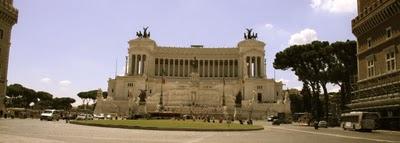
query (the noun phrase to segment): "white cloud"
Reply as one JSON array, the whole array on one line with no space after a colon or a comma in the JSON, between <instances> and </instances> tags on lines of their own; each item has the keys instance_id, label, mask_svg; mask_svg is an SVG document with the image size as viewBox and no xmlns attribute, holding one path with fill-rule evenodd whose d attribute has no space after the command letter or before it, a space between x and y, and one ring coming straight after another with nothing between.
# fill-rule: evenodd
<instances>
[{"instance_id":1,"label":"white cloud","mask_svg":"<svg viewBox=\"0 0 400 143\"><path fill-rule=\"evenodd\" d=\"M311 4L310 5L313 9L327 11L331 13L351 13L356 11L357 7L357 0L311 0Z\"/></svg>"},{"instance_id":2,"label":"white cloud","mask_svg":"<svg viewBox=\"0 0 400 143\"><path fill-rule=\"evenodd\" d=\"M44 83L51 83L52 80L50 79L51 78L45 77L40 80L40 81Z\"/></svg>"},{"instance_id":3,"label":"white cloud","mask_svg":"<svg viewBox=\"0 0 400 143\"><path fill-rule=\"evenodd\" d=\"M288 83L290 81L282 78L281 78L277 80L277 82Z\"/></svg>"},{"instance_id":4,"label":"white cloud","mask_svg":"<svg viewBox=\"0 0 400 143\"><path fill-rule=\"evenodd\" d=\"M303 30L298 33L292 34L290 39L289 41L289 45L299 45L306 44L318 39L317 34L317 32L313 29L312 29L307 28Z\"/></svg>"},{"instance_id":5,"label":"white cloud","mask_svg":"<svg viewBox=\"0 0 400 143\"><path fill-rule=\"evenodd\" d=\"M273 25L268 23L269 24L265 24L264 27L268 30L270 30L274 28L274 26Z\"/></svg>"},{"instance_id":6,"label":"white cloud","mask_svg":"<svg viewBox=\"0 0 400 143\"><path fill-rule=\"evenodd\" d=\"M60 81L59 84L59 85L64 86L69 86L71 83L71 81L67 80L62 80L64 81Z\"/></svg>"}]
</instances>

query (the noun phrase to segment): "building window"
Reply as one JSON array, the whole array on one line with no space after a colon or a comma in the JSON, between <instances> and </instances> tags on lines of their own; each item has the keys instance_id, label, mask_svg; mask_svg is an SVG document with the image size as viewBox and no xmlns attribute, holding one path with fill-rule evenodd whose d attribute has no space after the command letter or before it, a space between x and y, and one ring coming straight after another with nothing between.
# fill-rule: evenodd
<instances>
[{"instance_id":1,"label":"building window","mask_svg":"<svg viewBox=\"0 0 400 143\"><path fill-rule=\"evenodd\" d=\"M386 65L387 71L391 71L395 70L396 66L395 56L395 52L393 50L392 52L388 52L386 55Z\"/></svg>"},{"instance_id":2,"label":"building window","mask_svg":"<svg viewBox=\"0 0 400 143\"><path fill-rule=\"evenodd\" d=\"M374 76L374 60L372 59L373 60L368 60L367 70L368 72L368 77L370 77Z\"/></svg>"},{"instance_id":3,"label":"building window","mask_svg":"<svg viewBox=\"0 0 400 143\"><path fill-rule=\"evenodd\" d=\"M3 39L4 33L4 32L1 28L0 30L0 39Z\"/></svg>"},{"instance_id":4,"label":"building window","mask_svg":"<svg viewBox=\"0 0 400 143\"><path fill-rule=\"evenodd\" d=\"M387 37L386 38L388 39L392 37L392 31L391 27L388 27L386 30L386 35Z\"/></svg>"},{"instance_id":5,"label":"building window","mask_svg":"<svg viewBox=\"0 0 400 143\"><path fill-rule=\"evenodd\" d=\"M372 42L371 38L368 38L367 41L368 48L371 48L372 46Z\"/></svg>"},{"instance_id":6,"label":"building window","mask_svg":"<svg viewBox=\"0 0 400 143\"><path fill-rule=\"evenodd\" d=\"M133 83L128 83L128 87L133 87Z\"/></svg>"}]
</instances>

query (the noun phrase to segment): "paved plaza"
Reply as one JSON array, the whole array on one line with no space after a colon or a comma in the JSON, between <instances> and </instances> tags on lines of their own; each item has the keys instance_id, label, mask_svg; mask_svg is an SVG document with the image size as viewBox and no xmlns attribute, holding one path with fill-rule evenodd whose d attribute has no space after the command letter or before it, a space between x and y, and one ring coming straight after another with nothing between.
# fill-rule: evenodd
<instances>
[{"instance_id":1,"label":"paved plaza","mask_svg":"<svg viewBox=\"0 0 400 143\"><path fill-rule=\"evenodd\" d=\"M128 129L108 128L87 126L68 124L63 121L40 121L37 119L0 119L0 143L36 142L39 143L88 142L104 143L114 142L122 143L126 142L149 143L247 143L251 142L258 143L275 143L279 142L288 143L322 143L374 143L379 142L400 143L400 132L384 131L374 131L371 133L348 131L344 131L339 128L332 128L315 130L309 127L290 125L273 126L265 122L258 122L256 123L264 125L265 130L259 131L231 132L201 132L179 131L165 131L143 130Z\"/></svg>"}]
</instances>

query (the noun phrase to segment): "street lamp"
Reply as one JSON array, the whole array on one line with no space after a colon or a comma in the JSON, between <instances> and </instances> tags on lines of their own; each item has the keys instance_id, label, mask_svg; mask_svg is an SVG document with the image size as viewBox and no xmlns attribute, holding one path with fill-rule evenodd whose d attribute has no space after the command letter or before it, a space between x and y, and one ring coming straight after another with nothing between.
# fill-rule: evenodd
<instances>
[{"instance_id":1,"label":"street lamp","mask_svg":"<svg viewBox=\"0 0 400 143\"><path fill-rule=\"evenodd\" d=\"M222 106L226 106L225 95L225 91L224 93L225 87L225 78L223 78L223 88L222 101Z\"/></svg>"},{"instance_id":2,"label":"street lamp","mask_svg":"<svg viewBox=\"0 0 400 143\"><path fill-rule=\"evenodd\" d=\"M161 84L160 87L161 85L160 90L161 88L159 102L158 107L158 111L161 112L162 112L164 107L163 106L163 84L165 83L164 74L164 69L162 69L161 74L161 78L162 76L161 80Z\"/></svg>"}]
</instances>

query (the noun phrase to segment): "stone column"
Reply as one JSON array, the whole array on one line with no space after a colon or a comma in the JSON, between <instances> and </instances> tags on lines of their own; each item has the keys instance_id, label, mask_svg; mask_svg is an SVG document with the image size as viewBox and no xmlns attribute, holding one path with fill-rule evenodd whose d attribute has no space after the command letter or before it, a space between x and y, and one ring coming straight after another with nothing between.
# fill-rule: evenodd
<instances>
[{"instance_id":1,"label":"stone column","mask_svg":"<svg viewBox=\"0 0 400 143\"><path fill-rule=\"evenodd\" d=\"M165 74L164 72L164 76L168 76L168 64L167 66L168 59L166 58L162 60L164 61L163 63L163 67Z\"/></svg>"},{"instance_id":2,"label":"stone column","mask_svg":"<svg viewBox=\"0 0 400 143\"><path fill-rule=\"evenodd\" d=\"M146 55L142 55L142 62L141 75L144 75L145 69L145 65L147 68L147 64L144 63L148 60L145 59L147 58ZM147 73L147 70L146 71Z\"/></svg>"},{"instance_id":3,"label":"stone column","mask_svg":"<svg viewBox=\"0 0 400 143\"><path fill-rule=\"evenodd\" d=\"M210 60L207 60L206 64L207 62L207 77L211 77L210 66Z\"/></svg>"},{"instance_id":4,"label":"stone column","mask_svg":"<svg viewBox=\"0 0 400 143\"><path fill-rule=\"evenodd\" d=\"M257 79L258 77L258 71L259 73L258 69L259 71L258 62L258 57L254 57L255 61L255 73L254 74Z\"/></svg>"},{"instance_id":5,"label":"stone column","mask_svg":"<svg viewBox=\"0 0 400 143\"><path fill-rule=\"evenodd\" d=\"M137 70L139 67L138 62L139 64L139 55L135 55L135 65L134 63L135 67L134 69L133 67L133 75L136 75Z\"/></svg>"},{"instance_id":6,"label":"stone column","mask_svg":"<svg viewBox=\"0 0 400 143\"><path fill-rule=\"evenodd\" d=\"M247 77L251 77L251 58L250 57L246 57L246 63L245 61L246 65L245 64L247 72L247 74L246 72L247 76Z\"/></svg>"},{"instance_id":7,"label":"stone column","mask_svg":"<svg viewBox=\"0 0 400 143\"><path fill-rule=\"evenodd\" d=\"M131 71L131 61L132 59L130 54L128 54L128 56L126 60L127 60L126 63L125 69L126 67L125 72L126 70L125 75L129 75Z\"/></svg>"},{"instance_id":8,"label":"stone column","mask_svg":"<svg viewBox=\"0 0 400 143\"><path fill-rule=\"evenodd\" d=\"M232 71L232 77L235 77L235 60L233 58L232 63L232 69L231 67Z\"/></svg>"},{"instance_id":9,"label":"stone column","mask_svg":"<svg viewBox=\"0 0 400 143\"><path fill-rule=\"evenodd\" d=\"M222 60L222 69L223 77L226 77L226 69L227 71L225 64L226 64L226 60Z\"/></svg>"},{"instance_id":10,"label":"stone column","mask_svg":"<svg viewBox=\"0 0 400 143\"><path fill-rule=\"evenodd\" d=\"M168 71L167 76L171 76L172 74L171 75L172 71L171 67L172 61L171 63L172 60L171 59L167 59L168 63L167 61L168 64L167 65Z\"/></svg>"},{"instance_id":11,"label":"stone column","mask_svg":"<svg viewBox=\"0 0 400 143\"><path fill-rule=\"evenodd\" d=\"M172 69L173 67L172 74L173 78L176 74L176 69L175 71L176 65L176 59L172 59Z\"/></svg>"},{"instance_id":12,"label":"stone column","mask_svg":"<svg viewBox=\"0 0 400 143\"><path fill-rule=\"evenodd\" d=\"M235 58L233 61L233 77L236 77L237 73L237 61Z\"/></svg>"},{"instance_id":13,"label":"stone column","mask_svg":"<svg viewBox=\"0 0 400 143\"><path fill-rule=\"evenodd\" d=\"M183 61L183 75L185 78L188 74L186 73L188 72L187 65L186 66L187 61L185 58Z\"/></svg>"},{"instance_id":14,"label":"stone column","mask_svg":"<svg viewBox=\"0 0 400 143\"><path fill-rule=\"evenodd\" d=\"M136 63L135 65L136 61L136 55L132 55L131 58L131 64L130 62L131 67L129 73L130 75L134 75L134 72L136 68Z\"/></svg>"},{"instance_id":15,"label":"stone column","mask_svg":"<svg viewBox=\"0 0 400 143\"><path fill-rule=\"evenodd\" d=\"M186 60L188 63L186 67L187 69L187 75L189 78L190 72L190 60Z\"/></svg>"},{"instance_id":16,"label":"stone column","mask_svg":"<svg viewBox=\"0 0 400 143\"><path fill-rule=\"evenodd\" d=\"M222 73L220 72L222 71L221 68L222 70L221 60L218 60L218 77L222 77Z\"/></svg>"},{"instance_id":17,"label":"stone column","mask_svg":"<svg viewBox=\"0 0 400 143\"><path fill-rule=\"evenodd\" d=\"M143 68L141 62L142 64L142 59L143 59L142 55L138 55L138 59L139 57L137 65L138 65L138 67L136 73L136 75L139 75L140 74L140 70Z\"/></svg>"},{"instance_id":18,"label":"stone column","mask_svg":"<svg viewBox=\"0 0 400 143\"><path fill-rule=\"evenodd\" d=\"M263 64L262 65L262 72L263 70L262 76L266 78L267 78L266 71L266 62L263 56L262 60Z\"/></svg>"},{"instance_id":19,"label":"stone column","mask_svg":"<svg viewBox=\"0 0 400 143\"><path fill-rule=\"evenodd\" d=\"M202 77L205 77L205 60L201 60L202 70Z\"/></svg>"},{"instance_id":20,"label":"stone column","mask_svg":"<svg viewBox=\"0 0 400 143\"><path fill-rule=\"evenodd\" d=\"M230 77L230 60L229 59L225 61L227 62L227 68L226 66L227 72L227 77Z\"/></svg>"},{"instance_id":21,"label":"stone column","mask_svg":"<svg viewBox=\"0 0 400 143\"><path fill-rule=\"evenodd\" d=\"M161 60L162 59L158 58L158 66L157 64L158 68L158 76L161 76L162 72L161 74L162 71L161 66Z\"/></svg>"},{"instance_id":22,"label":"stone column","mask_svg":"<svg viewBox=\"0 0 400 143\"><path fill-rule=\"evenodd\" d=\"M215 72L216 70L215 74L216 76L214 77L219 77L219 60L215 60Z\"/></svg>"},{"instance_id":23,"label":"stone column","mask_svg":"<svg viewBox=\"0 0 400 143\"><path fill-rule=\"evenodd\" d=\"M180 77L181 75L180 76L181 72L181 59L177 59L178 61L178 65L177 70L178 72L177 75L178 73L177 77Z\"/></svg>"}]
</instances>

